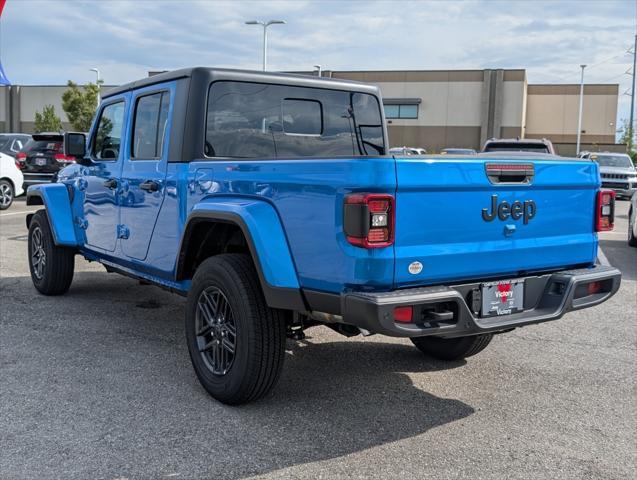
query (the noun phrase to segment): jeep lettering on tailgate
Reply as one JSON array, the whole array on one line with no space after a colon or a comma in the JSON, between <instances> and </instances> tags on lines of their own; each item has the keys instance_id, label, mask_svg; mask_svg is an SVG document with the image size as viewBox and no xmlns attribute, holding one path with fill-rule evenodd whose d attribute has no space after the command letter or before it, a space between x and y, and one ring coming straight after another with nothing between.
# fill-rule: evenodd
<instances>
[{"instance_id":1,"label":"jeep lettering on tailgate","mask_svg":"<svg viewBox=\"0 0 637 480\"><path fill-rule=\"evenodd\" d=\"M503 221L508 219L509 217L515 220L523 218L523 223L526 224L535 217L536 211L536 203L532 200L527 200L523 202L516 200L511 205L508 201L503 201L498 205L497 201L499 196L493 194L491 197L490 213L488 208L482 208L482 219L488 222L492 221L496 216Z\"/></svg>"}]
</instances>

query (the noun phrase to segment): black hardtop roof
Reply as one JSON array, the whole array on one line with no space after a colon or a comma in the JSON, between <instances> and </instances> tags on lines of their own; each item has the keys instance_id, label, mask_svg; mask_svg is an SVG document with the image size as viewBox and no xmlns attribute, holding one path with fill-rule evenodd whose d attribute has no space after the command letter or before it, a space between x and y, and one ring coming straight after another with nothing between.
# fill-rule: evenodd
<instances>
[{"instance_id":1,"label":"black hardtop roof","mask_svg":"<svg viewBox=\"0 0 637 480\"><path fill-rule=\"evenodd\" d=\"M286 73L280 73L233 69L202 67L192 67L165 72L125 84L111 89L101 96L106 98L132 90L168 81L199 76L208 76L210 81L219 80L228 80L280 84L317 88L363 92L380 96L380 89L375 86L355 81Z\"/></svg>"}]
</instances>

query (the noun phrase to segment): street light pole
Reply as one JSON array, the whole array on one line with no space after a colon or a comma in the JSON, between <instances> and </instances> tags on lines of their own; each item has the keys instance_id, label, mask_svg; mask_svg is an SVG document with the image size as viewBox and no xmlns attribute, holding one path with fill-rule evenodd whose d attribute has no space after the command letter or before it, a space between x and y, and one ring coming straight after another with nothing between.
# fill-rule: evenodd
<instances>
[{"instance_id":1,"label":"street light pole","mask_svg":"<svg viewBox=\"0 0 637 480\"><path fill-rule=\"evenodd\" d=\"M634 133L634 116L635 94L635 86L637 74L636 70L637 62L637 35L635 35L635 42L633 48L633 60L632 83L631 100L629 122L629 147L634 147L633 143Z\"/></svg>"},{"instance_id":2,"label":"street light pole","mask_svg":"<svg viewBox=\"0 0 637 480\"><path fill-rule=\"evenodd\" d=\"M92 71L96 73L96 83L98 92L97 95L97 105L99 109L99 106L101 101L100 88L100 73L99 69L95 68L91 68L90 71Z\"/></svg>"},{"instance_id":3,"label":"street light pole","mask_svg":"<svg viewBox=\"0 0 637 480\"><path fill-rule=\"evenodd\" d=\"M584 70L586 66L585 64L581 65L580 64L581 70L580 94L579 101L579 112L578 117L577 138L576 151L576 155L579 155L580 151L581 136L583 105L584 83Z\"/></svg>"},{"instance_id":4,"label":"street light pole","mask_svg":"<svg viewBox=\"0 0 637 480\"><path fill-rule=\"evenodd\" d=\"M257 20L250 21L246 21L245 24L248 25L261 25L263 28L263 50L262 55L263 67L263 71L267 71L267 29L270 25L279 24L285 24L286 22L282 20L270 20L266 22Z\"/></svg>"}]
</instances>

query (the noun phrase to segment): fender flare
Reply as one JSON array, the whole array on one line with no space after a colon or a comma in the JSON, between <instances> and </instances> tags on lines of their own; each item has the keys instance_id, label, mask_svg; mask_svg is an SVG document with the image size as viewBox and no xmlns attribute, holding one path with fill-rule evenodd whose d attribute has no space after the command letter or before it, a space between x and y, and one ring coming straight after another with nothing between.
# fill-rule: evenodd
<instances>
[{"instance_id":1,"label":"fender flare","mask_svg":"<svg viewBox=\"0 0 637 480\"><path fill-rule=\"evenodd\" d=\"M30 186L27 192L27 205L44 205L46 210L55 245L61 246L76 247L78 244L73 223L73 217L69 193L66 186L60 183L45 184ZM29 214L26 220L28 229L33 214Z\"/></svg>"},{"instance_id":2,"label":"fender flare","mask_svg":"<svg viewBox=\"0 0 637 480\"><path fill-rule=\"evenodd\" d=\"M247 242L267 303L270 307L298 311L306 311L307 309L300 287L295 267L282 224L274 207L266 201L255 199L217 198L202 201L193 208L186 221L180 245L176 275L176 279L181 280L189 238L194 226L202 222L221 222L234 224L240 228Z\"/></svg>"}]
</instances>

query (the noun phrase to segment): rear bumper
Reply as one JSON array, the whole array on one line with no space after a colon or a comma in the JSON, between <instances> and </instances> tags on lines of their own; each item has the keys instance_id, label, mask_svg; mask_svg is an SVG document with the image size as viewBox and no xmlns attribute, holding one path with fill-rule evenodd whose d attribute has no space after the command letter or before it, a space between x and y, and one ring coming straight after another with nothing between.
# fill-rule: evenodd
<instances>
[{"instance_id":1,"label":"rear bumper","mask_svg":"<svg viewBox=\"0 0 637 480\"><path fill-rule=\"evenodd\" d=\"M475 283L461 285L414 288L381 293L351 292L341 296L341 312L344 322L375 333L399 337L414 337L432 335L447 337L465 336L506 330L526 325L559 319L567 312L594 306L606 301L618 291L621 280L621 272L611 266L597 265L591 268L563 271L539 276L525 277L524 311L508 315L482 318L474 306L473 298L481 284ZM394 321L394 307L414 306L414 319L412 323L398 323ZM453 318L442 321L433 320L426 312L437 305L443 305L446 311L453 311ZM603 288L599 293L588 295L583 286L593 281L602 282Z\"/></svg>"}]
</instances>

